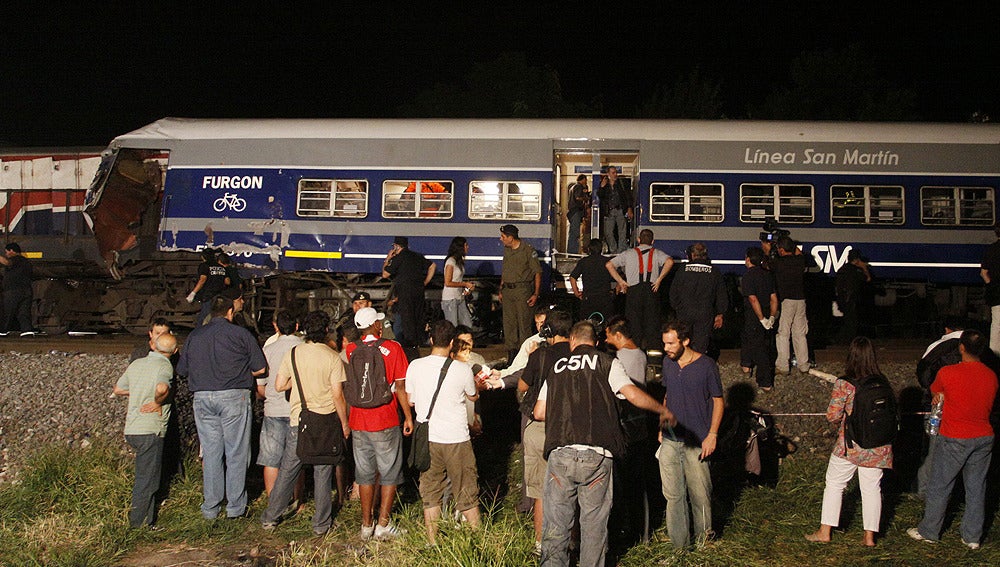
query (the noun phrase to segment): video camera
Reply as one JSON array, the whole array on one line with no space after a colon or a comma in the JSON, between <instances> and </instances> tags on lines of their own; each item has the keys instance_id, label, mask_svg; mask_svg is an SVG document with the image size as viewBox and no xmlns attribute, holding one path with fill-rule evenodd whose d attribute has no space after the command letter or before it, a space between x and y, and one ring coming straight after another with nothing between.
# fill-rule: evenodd
<instances>
[{"instance_id":1,"label":"video camera","mask_svg":"<svg viewBox=\"0 0 1000 567\"><path fill-rule=\"evenodd\" d=\"M773 219L768 219L763 226L763 231L759 233L759 240L763 242L770 242L772 243L783 237L790 236L790 231L779 228L777 222Z\"/></svg>"}]
</instances>

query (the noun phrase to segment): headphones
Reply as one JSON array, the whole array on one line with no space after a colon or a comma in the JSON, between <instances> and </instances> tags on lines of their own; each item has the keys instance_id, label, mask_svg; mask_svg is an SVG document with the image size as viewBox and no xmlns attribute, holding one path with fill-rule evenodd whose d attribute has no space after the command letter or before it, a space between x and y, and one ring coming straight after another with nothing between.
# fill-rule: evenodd
<instances>
[{"instance_id":1,"label":"headphones","mask_svg":"<svg viewBox=\"0 0 1000 567\"><path fill-rule=\"evenodd\" d=\"M555 332L551 325L547 322L543 323L539 330L539 336L543 339L547 339L555 337Z\"/></svg>"}]
</instances>

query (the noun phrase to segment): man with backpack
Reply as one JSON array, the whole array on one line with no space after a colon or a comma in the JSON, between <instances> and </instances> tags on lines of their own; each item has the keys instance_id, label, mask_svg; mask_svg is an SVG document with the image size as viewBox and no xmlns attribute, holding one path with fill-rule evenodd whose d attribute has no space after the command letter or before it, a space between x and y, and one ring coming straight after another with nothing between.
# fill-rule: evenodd
<instances>
[{"instance_id":1,"label":"man with backpack","mask_svg":"<svg viewBox=\"0 0 1000 567\"><path fill-rule=\"evenodd\" d=\"M962 332L959 345L962 362L941 368L931 386L935 402L943 398L943 409L938 441L927 487L924 516L918 527L911 528L906 531L913 539L933 543L939 540L955 480L961 473L965 490L965 505L961 526L962 542L973 551L980 547L985 513L986 479L991 460L994 432L989 419L998 388L997 375L980 360L989 346L986 337L974 329Z\"/></svg>"},{"instance_id":2,"label":"man with backpack","mask_svg":"<svg viewBox=\"0 0 1000 567\"><path fill-rule=\"evenodd\" d=\"M352 431L356 481L359 486L362 514L361 539L392 539L401 533L389 520L398 485L403 482L403 457L402 436L411 434L413 427L411 407L405 389L405 380L408 364L402 346L397 342L381 338L382 323L385 315L369 307L358 310L354 317L355 326L362 331L362 340L346 345L348 360L344 393L350 407L349 426ZM381 498L377 524L373 517L376 475L380 476ZM403 409L404 423L401 432L398 414L399 407Z\"/></svg>"}]
</instances>

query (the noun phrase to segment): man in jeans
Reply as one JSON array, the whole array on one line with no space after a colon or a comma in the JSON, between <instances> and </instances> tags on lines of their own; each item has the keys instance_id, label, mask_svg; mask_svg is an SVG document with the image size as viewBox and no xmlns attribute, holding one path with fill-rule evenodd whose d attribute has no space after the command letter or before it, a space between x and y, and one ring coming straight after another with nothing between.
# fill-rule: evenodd
<instances>
[{"instance_id":1,"label":"man in jeans","mask_svg":"<svg viewBox=\"0 0 1000 567\"><path fill-rule=\"evenodd\" d=\"M142 358L132 362L113 388L113 394L129 398L125 429L126 440L136 453L135 466L135 476L129 520L130 526L134 528L154 524L156 518L155 495L160 485L163 448L171 407L167 402L174 370L169 358L177 351L176 337L167 332L150 341L150 346L155 349Z\"/></svg>"},{"instance_id":2,"label":"man in jeans","mask_svg":"<svg viewBox=\"0 0 1000 567\"><path fill-rule=\"evenodd\" d=\"M276 389L279 368L287 353L304 342L296 333L298 325L294 316L288 310L280 310L275 314L273 323L276 338L269 344L264 345L263 349L268 369L267 375L257 378L257 397L264 400L263 419L260 434L257 464L263 466L263 479L266 494L270 496L279 474L279 468L283 457L290 424L291 407L285 393ZM294 498L299 501L302 492L303 476L296 483Z\"/></svg>"},{"instance_id":3,"label":"man in jeans","mask_svg":"<svg viewBox=\"0 0 1000 567\"><path fill-rule=\"evenodd\" d=\"M245 479L250 457L251 411L251 393L255 387L254 377L266 373L266 360L254 337L247 329L233 324L234 301L223 296L216 296L212 301L210 322L195 329L188 337L177 367L177 374L188 377L189 390L193 393L194 416L203 458L203 503L200 510L206 519L216 519L225 498L227 518L238 518L245 514L247 503Z\"/></svg>"},{"instance_id":4,"label":"man in jeans","mask_svg":"<svg viewBox=\"0 0 1000 567\"><path fill-rule=\"evenodd\" d=\"M602 567L605 563L608 538L608 520L613 498L613 459L624 454L625 444L619 423L615 394L620 394L637 407L659 414L661 421L673 421L672 413L635 385L629 378L619 360L596 348L596 330L590 321L581 321L573 326L569 336L571 354L557 360L540 391L534 410L535 419L546 422L544 451L548 462L543 495L544 511L541 566L568 566L570 537L578 502L580 525L580 567Z\"/></svg>"},{"instance_id":5,"label":"man in jeans","mask_svg":"<svg viewBox=\"0 0 1000 567\"><path fill-rule=\"evenodd\" d=\"M345 439L350 435L347 414L347 407L342 388L345 377L343 364L339 356L325 342L331 318L323 311L317 310L306 315L303 321L306 337L306 343L296 345L283 356L278 369L274 387L278 392L290 392L290 413L278 475L268 501L268 506L262 516L263 529L272 529L281 521L283 512L292 500L303 466L297 454L300 418L304 402L307 411L325 415L336 413ZM311 527L315 535L325 535L332 524L332 480L335 466L331 464L313 464L315 509Z\"/></svg>"},{"instance_id":6,"label":"man in jeans","mask_svg":"<svg viewBox=\"0 0 1000 567\"><path fill-rule=\"evenodd\" d=\"M908 529L906 533L916 540L936 543L940 537L949 500L957 477L961 473L965 490L965 505L961 526L961 536L964 544L972 550L980 548L985 514L986 479L990 465L994 434L989 418L998 388L997 375L979 360L989 347L987 339L978 331L966 330L961 335L959 346L962 362L941 368L930 388L936 404L942 397L944 401L941 425L930 472L930 478L925 496L925 509L923 518L918 527Z\"/></svg>"},{"instance_id":7,"label":"man in jeans","mask_svg":"<svg viewBox=\"0 0 1000 567\"><path fill-rule=\"evenodd\" d=\"M690 349L690 330L685 322L669 321L663 325L664 360L662 381L665 388L665 405L677 417L678 425L660 433L661 444L658 455L663 494L667 502L666 521L669 536L674 549L687 549L691 543L691 532L689 526L693 525L696 544L703 544L711 535L712 524L711 501L712 484L707 459L715 450L724 408L723 394L719 370L715 361L709 357Z\"/></svg>"}]
</instances>

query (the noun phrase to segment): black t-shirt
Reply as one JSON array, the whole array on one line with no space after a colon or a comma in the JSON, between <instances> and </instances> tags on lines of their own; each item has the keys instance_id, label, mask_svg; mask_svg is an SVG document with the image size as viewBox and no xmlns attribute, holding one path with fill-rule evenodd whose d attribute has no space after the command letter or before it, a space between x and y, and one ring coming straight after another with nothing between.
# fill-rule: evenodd
<instances>
[{"instance_id":1,"label":"black t-shirt","mask_svg":"<svg viewBox=\"0 0 1000 567\"><path fill-rule=\"evenodd\" d=\"M742 293L744 297L745 313L745 317L756 316L752 309L748 298L755 295L760 305L762 314L765 318L771 315L770 310L770 297L775 291L773 279L770 273L761 267L752 266L743 277L741 283Z\"/></svg>"},{"instance_id":2,"label":"black t-shirt","mask_svg":"<svg viewBox=\"0 0 1000 567\"><path fill-rule=\"evenodd\" d=\"M199 280L202 275L207 277L206 281L196 297L197 301L203 301L210 300L221 292L225 287L226 270L223 266L216 264L209 264L203 261L198 268Z\"/></svg>"},{"instance_id":3,"label":"black t-shirt","mask_svg":"<svg viewBox=\"0 0 1000 567\"><path fill-rule=\"evenodd\" d=\"M391 259L385 270L393 279L397 293L416 292L423 293L424 283L430 263L423 255L406 248Z\"/></svg>"},{"instance_id":4,"label":"black t-shirt","mask_svg":"<svg viewBox=\"0 0 1000 567\"><path fill-rule=\"evenodd\" d=\"M802 255L789 255L787 256L779 256L771 259L771 268L774 275L776 289L779 300L789 299L794 300L805 300L804 283L804 274L806 266L806 257Z\"/></svg>"},{"instance_id":5,"label":"black t-shirt","mask_svg":"<svg viewBox=\"0 0 1000 567\"><path fill-rule=\"evenodd\" d=\"M12 290L31 289L32 283L32 270L30 262L24 257L20 255L14 255L9 258L10 264L5 266L3 282L3 290Z\"/></svg>"},{"instance_id":6,"label":"black t-shirt","mask_svg":"<svg viewBox=\"0 0 1000 567\"><path fill-rule=\"evenodd\" d=\"M585 297L598 297L602 295L609 295L611 292L611 284L613 280L606 267L606 263L610 259L602 255L599 254L595 255L589 255L579 260L569 276L578 280L582 277Z\"/></svg>"}]
</instances>

